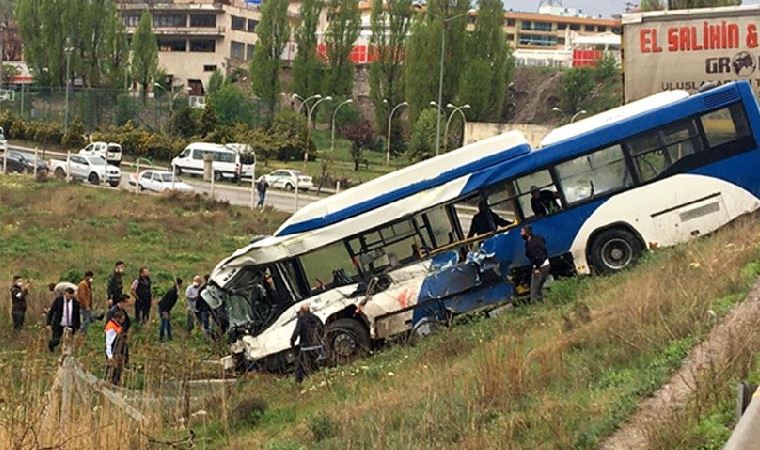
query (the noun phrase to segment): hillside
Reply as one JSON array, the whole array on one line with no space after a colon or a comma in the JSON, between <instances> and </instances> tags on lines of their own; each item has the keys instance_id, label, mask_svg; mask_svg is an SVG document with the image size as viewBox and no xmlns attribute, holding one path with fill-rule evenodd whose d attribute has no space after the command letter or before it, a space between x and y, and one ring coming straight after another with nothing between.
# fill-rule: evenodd
<instances>
[{"instance_id":1,"label":"hillside","mask_svg":"<svg viewBox=\"0 0 760 450\"><path fill-rule=\"evenodd\" d=\"M136 434L129 419L97 398L78 404L73 426L62 433L39 428L58 355L48 355L38 316L48 299L41 284L67 271L94 267L101 289L115 258L126 260L131 275L141 263L152 266L156 278L164 287L170 275L203 272L255 233L271 231L284 217L182 198L142 197L54 183L38 184L12 177L0 177L0 254L4 294L11 272L20 271L39 281L33 293L34 325L17 336L9 332L7 308L0 318L0 416L0 444L23 442L17 448L39 448L35 443L77 442L76 449L103 448L114 433L122 433L129 448L206 448L232 449L487 448L595 448L635 412L638 404L670 378L691 348L744 297L760 271L760 226L754 218L744 218L709 237L647 256L637 268L614 276L563 280L554 284L544 304L522 305L495 318L461 317L454 326L420 341L390 343L368 359L315 374L299 387L288 377L252 373L229 387L218 387L204 403L189 402L182 408L158 408L147 399L141 406L152 419ZM748 374L760 375L754 355L760 348L760 338L751 333L736 337L730 365L704 382L702 394L675 419L655 424L649 434L651 448L719 448L732 424L733 381ZM197 335L188 338L179 330L184 310L175 311L175 342L158 344L156 322L135 334L126 386L155 399L168 393L179 396L178 382L219 375L218 368L205 362L226 352L224 346L212 348ZM101 336L91 332L77 352L87 371L102 374Z\"/></svg>"}]
</instances>

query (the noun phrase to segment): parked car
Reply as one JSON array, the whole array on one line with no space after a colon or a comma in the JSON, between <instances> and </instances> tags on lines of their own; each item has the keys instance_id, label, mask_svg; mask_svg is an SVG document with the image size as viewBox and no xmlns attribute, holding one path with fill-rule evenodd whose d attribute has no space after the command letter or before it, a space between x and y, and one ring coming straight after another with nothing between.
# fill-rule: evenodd
<instances>
[{"instance_id":1,"label":"parked car","mask_svg":"<svg viewBox=\"0 0 760 450\"><path fill-rule=\"evenodd\" d=\"M34 172L35 161L36 163L38 172L46 172L48 169L46 163L40 158L35 159L34 155L29 154L17 151L8 151L7 160L7 172L30 173ZM2 158L0 158L0 162L2 162Z\"/></svg>"},{"instance_id":2,"label":"parked car","mask_svg":"<svg viewBox=\"0 0 760 450\"><path fill-rule=\"evenodd\" d=\"M241 168L240 156L237 152L219 144L200 142L196 142L188 145L179 156L173 158L171 162L176 175L180 175L184 173L196 175L202 175L204 168L204 154L211 154L213 158L212 166L215 179L219 181L226 178L236 181L240 178Z\"/></svg>"},{"instance_id":3,"label":"parked car","mask_svg":"<svg viewBox=\"0 0 760 450\"><path fill-rule=\"evenodd\" d=\"M300 191L307 191L313 188L312 177L306 175L300 171L284 169L285 170L276 170L259 178L259 181L261 178L265 178L270 187L287 189L288 190L293 191L297 186Z\"/></svg>"},{"instance_id":4,"label":"parked car","mask_svg":"<svg viewBox=\"0 0 760 450\"><path fill-rule=\"evenodd\" d=\"M110 186L115 187L119 186L121 179L121 172L118 167L108 164L103 158L96 156L70 155L69 161L52 159L49 161L48 170L58 178L62 178L66 177L68 168L70 168L70 177L75 180L86 180L92 184L99 185L104 178Z\"/></svg>"},{"instance_id":5,"label":"parked car","mask_svg":"<svg viewBox=\"0 0 760 450\"><path fill-rule=\"evenodd\" d=\"M174 175L169 171L147 170L136 174L132 173L129 177L129 185L133 186L137 185L139 190L147 190L157 192L162 192L171 190L183 192L192 192L193 188L179 179L176 175Z\"/></svg>"},{"instance_id":6,"label":"parked car","mask_svg":"<svg viewBox=\"0 0 760 450\"><path fill-rule=\"evenodd\" d=\"M122 159L122 148L120 144L112 142L108 143L103 141L97 141L89 144L83 149L79 151L79 155L88 156L99 156L104 159L110 164L117 166L120 166Z\"/></svg>"}]
</instances>

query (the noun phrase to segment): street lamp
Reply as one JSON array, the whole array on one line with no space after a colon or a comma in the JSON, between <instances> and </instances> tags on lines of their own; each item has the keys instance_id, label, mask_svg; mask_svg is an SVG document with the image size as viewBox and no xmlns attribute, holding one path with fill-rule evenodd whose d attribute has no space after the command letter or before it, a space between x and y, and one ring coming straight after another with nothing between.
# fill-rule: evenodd
<instances>
[{"instance_id":1,"label":"street lamp","mask_svg":"<svg viewBox=\"0 0 760 450\"><path fill-rule=\"evenodd\" d=\"M332 100L332 96L329 96L322 98L320 94L315 95L310 97L305 100L302 105L312 98L319 98L310 108L307 104L307 149L304 156L304 165L308 160L308 148L310 144L311 140L311 131L312 115L315 110L320 103L324 101ZM299 109L300 112L300 106Z\"/></svg>"},{"instance_id":2,"label":"street lamp","mask_svg":"<svg viewBox=\"0 0 760 450\"><path fill-rule=\"evenodd\" d=\"M299 114L301 111L301 109L305 104L308 112L308 107L307 102L313 99L320 99L322 98L321 94L316 94L306 98L304 98L299 95L294 93L293 96L294 99L300 99L301 103L298 108L297 111Z\"/></svg>"},{"instance_id":3,"label":"street lamp","mask_svg":"<svg viewBox=\"0 0 760 450\"><path fill-rule=\"evenodd\" d=\"M583 114L587 114L587 111L582 109L582 110L577 111L572 117L570 121L570 123L573 123L578 116Z\"/></svg>"},{"instance_id":4,"label":"street lamp","mask_svg":"<svg viewBox=\"0 0 760 450\"><path fill-rule=\"evenodd\" d=\"M69 106L70 86L71 82L69 74L70 72L70 62L71 54L74 50L74 47L69 45L64 48L64 52L66 53L66 80L65 103L65 120L64 129L68 132L69 116ZM66 43L70 44L70 40L68 38Z\"/></svg>"},{"instance_id":5,"label":"street lamp","mask_svg":"<svg viewBox=\"0 0 760 450\"><path fill-rule=\"evenodd\" d=\"M439 156L439 152L440 138L439 139L440 132L440 125L441 115L445 121L446 115L444 110L440 107L438 102L434 101L430 101L428 105L435 107L438 113L437 116L436 128L435 147L435 156Z\"/></svg>"},{"instance_id":6,"label":"street lamp","mask_svg":"<svg viewBox=\"0 0 760 450\"><path fill-rule=\"evenodd\" d=\"M386 166L390 166L391 141L391 131L392 121L393 115L397 109L401 107L408 106L408 103L405 101L392 108L389 114L388 123L387 151L386 156ZM384 98L383 103L388 105L388 100Z\"/></svg>"},{"instance_id":7,"label":"street lamp","mask_svg":"<svg viewBox=\"0 0 760 450\"><path fill-rule=\"evenodd\" d=\"M336 115L339 109L343 106L347 104L353 103L353 99L347 99L338 105L335 109L332 115L331 126L331 153L335 154L334 153L335 133L335 125Z\"/></svg>"},{"instance_id":8,"label":"street lamp","mask_svg":"<svg viewBox=\"0 0 760 450\"><path fill-rule=\"evenodd\" d=\"M567 117L564 111L561 109L557 107L553 107L552 110L552 111L560 113L563 117L563 121L566 122L567 122Z\"/></svg>"},{"instance_id":9,"label":"street lamp","mask_svg":"<svg viewBox=\"0 0 760 450\"><path fill-rule=\"evenodd\" d=\"M454 115L458 112L461 114L463 122L463 130L466 125L466 118L465 114L463 110L470 109L470 105L466 104L458 107L450 103L447 104L447 108L453 109L446 123L444 135L444 154L447 150L448 138L448 132L451 121Z\"/></svg>"}]
</instances>

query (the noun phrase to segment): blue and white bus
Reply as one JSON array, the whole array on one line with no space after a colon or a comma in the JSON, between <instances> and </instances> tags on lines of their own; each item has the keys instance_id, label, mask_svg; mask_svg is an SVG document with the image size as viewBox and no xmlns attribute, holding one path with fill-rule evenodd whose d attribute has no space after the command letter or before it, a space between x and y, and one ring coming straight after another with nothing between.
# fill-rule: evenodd
<instances>
[{"instance_id":1,"label":"blue and white bus","mask_svg":"<svg viewBox=\"0 0 760 450\"><path fill-rule=\"evenodd\" d=\"M527 223L546 239L554 275L622 270L634 263L646 249L672 245L713 231L737 217L760 208L760 149L760 110L747 82L736 82L690 96L682 91L664 92L555 130L545 138L540 149L532 150L519 133L509 133L474 144L390 174L298 210L273 236L259 239L218 264L204 297L213 308L226 313L234 341L227 367L248 366L253 362L261 369L279 369L295 359L288 343L300 305L307 302L326 323L325 344L328 355L338 362L366 353L375 342L466 312L488 308L510 301L525 282L529 269L518 227Z\"/></svg>"}]
</instances>

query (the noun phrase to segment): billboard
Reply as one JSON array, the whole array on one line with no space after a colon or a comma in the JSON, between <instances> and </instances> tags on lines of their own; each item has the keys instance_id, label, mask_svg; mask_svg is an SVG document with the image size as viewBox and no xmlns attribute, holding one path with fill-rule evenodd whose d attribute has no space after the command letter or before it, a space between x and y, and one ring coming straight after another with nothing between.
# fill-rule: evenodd
<instances>
[{"instance_id":1,"label":"billboard","mask_svg":"<svg viewBox=\"0 0 760 450\"><path fill-rule=\"evenodd\" d=\"M625 100L632 101L665 90L681 89L694 92L707 82L723 83L741 79L749 80L757 94L760 89L760 9L743 7L739 8L720 8L623 16L624 44Z\"/></svg>"}]
</instances>

